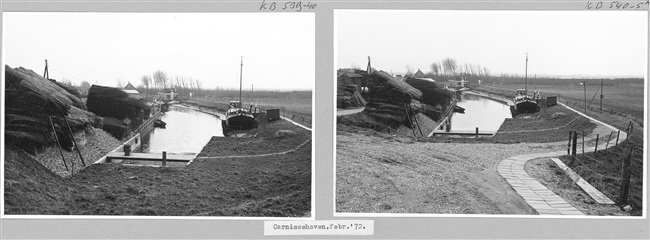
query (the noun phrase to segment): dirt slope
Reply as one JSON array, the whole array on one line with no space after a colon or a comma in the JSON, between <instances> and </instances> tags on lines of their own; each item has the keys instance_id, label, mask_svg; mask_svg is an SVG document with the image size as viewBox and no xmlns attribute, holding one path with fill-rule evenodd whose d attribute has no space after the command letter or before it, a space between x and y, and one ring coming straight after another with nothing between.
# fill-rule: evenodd
<instances>
[{"instance_id":1,"label":"dirt slope","mask_svg":"<svg viewBox=\"0 0 650 240\"><path fill-rule=\"evenodd\" d=\"M530 214L534 212L497 172L496 168L498 163L507 157L525 153L548 151L548 147L543 144L487 144L437 143L416 142L408 138L398 138L387 135L383 136L368 132L355 133L337 132L337 174L336 211L342 212L442 213L463 214Z\"/></svg>"}]
</instances>

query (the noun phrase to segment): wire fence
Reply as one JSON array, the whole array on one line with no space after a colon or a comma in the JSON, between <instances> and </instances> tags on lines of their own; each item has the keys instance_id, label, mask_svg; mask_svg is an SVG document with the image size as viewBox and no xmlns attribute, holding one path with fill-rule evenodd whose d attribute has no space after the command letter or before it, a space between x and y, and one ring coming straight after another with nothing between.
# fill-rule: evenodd
<instances>
[{"instance_id":1,"label":"wire fence","mask_svg":"<svg viewBox=\"0 0 650 240\"><path fill-rule=\"evenodd\" d=\"M611 153L607 156L621 159L621 162L608 163L601 160L597 159L598 154L604 154L601 152L606 151L610 141L616 141L616 147L619 143L619 135L612 139L612 135L617 134L620 132L611 132L605 143L600 144L606 146L598 152L598 141L596 140L595 144L591 141L595 139L584 139L585 135L584 133L579 134L577 131L572 131L569 137L569 143L567 146L567 155L570 159L567 165L572 168L579 165L582 175L596 176L602 179L609 179L621 182L629 182L630 160L636 148L641 145L634 140L629 138L630 134L626 135L626 139L620 139L625 142L628 142L628 146L621 146L623 150L619 153ZM622 164L621 169L617 171L622 171L622 177L614 176L610 174L616 171L611 171L611 164ZM577 141L578 135L582 136L582 143L583 147L582 154L578 155L577 153L577 147L579 144ZM585 144L593 145L593 152L585 152ZM629 132L633 130L633 123L631 120L630 122L624 132ZM608 170L596 170L601 167L610 170L609 173L603 172ZM628 187L622 185L620 189Z\"/></svg>"}]
</instances>

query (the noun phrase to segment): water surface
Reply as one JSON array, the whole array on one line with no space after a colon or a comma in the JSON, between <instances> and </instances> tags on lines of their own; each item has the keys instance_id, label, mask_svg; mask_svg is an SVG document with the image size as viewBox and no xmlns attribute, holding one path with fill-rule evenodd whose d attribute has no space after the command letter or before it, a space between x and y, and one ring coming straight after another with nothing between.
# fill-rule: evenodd
<instances>
[{"instance_id":1,"label":"water surface","mask_svg":"<svg viewBox=\"0 0 650 240\"><path fill-rule=\"evenodd\" d=\"M166 124L166 129L157 128L149 134L143 137L143 152L160 152L164 151L178 153L196 153L200 152L206 143L214 136L223 136L223 131L220 118L212 115L201 112L182 106L172 106L168 112L164 113L161 118Z\"/></svg>"},{"instance_id":2,"label":"water surface","mask_svg":"<svg viewBox=\"0 0 650 240\"><path fill-rule=\"evenodd\" d=\"M497 131L506 118L512 118L511 113L508 105L488 98L472 94L463 93L461 99L457 104L459 106L465 108L465 113L454 113L451 122L452 123L451 128L452 131L475 131L475 127L479 127L479 131Z\"/></svg>"}]
</instances>

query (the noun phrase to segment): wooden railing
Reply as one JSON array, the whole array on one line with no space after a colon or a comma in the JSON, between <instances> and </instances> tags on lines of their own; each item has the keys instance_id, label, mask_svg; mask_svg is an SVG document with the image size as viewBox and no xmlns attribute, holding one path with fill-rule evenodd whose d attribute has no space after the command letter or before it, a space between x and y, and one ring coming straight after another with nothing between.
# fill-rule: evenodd
<instances>
[{"instance_id":1,"label":"wooden railing","mask_svg":"<svg viewBox=\"0 0 650 240\"><path fill-rule=\"evenodd\" d=\"M141 132L147 128L152 127L152 124L153 126L155 120L159 118L163 114L161 113L163 112L159 111L156 113L145 122L140 125L137 129L133 131L136 134L140 133L138 134L145 135L143 134L145 133Z\"/></svg>"}]
</instances>

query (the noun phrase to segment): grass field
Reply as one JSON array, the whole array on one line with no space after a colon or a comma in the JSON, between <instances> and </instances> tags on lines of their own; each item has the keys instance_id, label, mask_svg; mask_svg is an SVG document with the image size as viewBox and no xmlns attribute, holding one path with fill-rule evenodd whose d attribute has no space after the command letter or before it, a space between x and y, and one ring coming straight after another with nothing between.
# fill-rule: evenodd
<instances>
[{"instance_id":1,"label":"grass field","mask_svg":"<svg viewBox=\"0 0 650 240\"><path fill-rule=\"evenodd\" d=\"M242 100L244 106L248 106L251 104L256 105L260 108L265 109L281 109L284 115L291 115L293 114L304 117L312 117L312 91L258 91L256 92L242 92ZM231 101L239 99L239 91L231 90L222 90L212 94L208 94L204 96L196 98L195 99L205 100L225 104Z\"/></svg>"},{"instance_id":2,"label":"grass field","mask_svg":"<svg viewBox=\"0 0 650 240\"><path fill-rule=\"evenodd\" d=\"M605 86L603 92L604 96L603 101L603 111L628 117L632 117L637 124L643 125L644 110L644 89L642 81L639 85L630 83L611 86ZM584 109L585 87L576 84L560 85L536 85L528 84L529 92L537 90L544 96L557 96L559 101L566 104L569 100L569 105ZM596 93L600 87L600 81L593 80L586 84L587 105L591 105L588 111L600 111L600 100L599 98L600 92ZM491 92L510 97L514 97L517 89L525 88L522 84L510 84L508 85L504 84L502 85L483 85L477 89Z\"/></svg>"}]
</instances>

